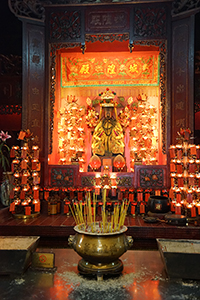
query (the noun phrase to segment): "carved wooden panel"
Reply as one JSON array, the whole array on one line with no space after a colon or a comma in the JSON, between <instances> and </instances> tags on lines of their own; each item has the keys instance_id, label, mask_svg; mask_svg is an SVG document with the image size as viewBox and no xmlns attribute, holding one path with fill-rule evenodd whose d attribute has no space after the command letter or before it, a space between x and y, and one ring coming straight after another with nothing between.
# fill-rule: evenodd
<instances>
[{"instance_id":1,"label":"carved wooden panel","mask_svg":"<svg viewBox=\"0 0 200 300\"><path fill-rule=\"evenodd\" d=\"M63 187L76 186L76 185L78 181L78 174L79 166L75 165L51 165L49 167L49 176L48 185L50 186L59 187Z\"/></svg>"},{"instance_id":2,"label":"carved wooden panel","mask_svg":"<svg viewBox=\"0 0 200 300\"><path fill-rule=\"evenodd\" d=\"M125 173L124 175L120 175L118 172L117 177L117 186L120 187L130 188L133 187L134 173Z\"/></svg>"},{"instance_id":3,"label":"carved wooden panel","mask_svg":"<svg viewBox=\"0 0 200 300\"><path fill-rule=\"evenodd\" d=\"M172 47L172 107L171 111L172 125L172 143L176 145L177 139L177 132L179 132L181 128L189 128L193 131L193 80L194 76L193 57L194 45L191 39L193 37L194 31L191 30L193 26L191 18L186 18L176 21L175 20L173 24Z\"/></svg>"},{"instance_id":4,"label":"carved wooden panel","mask_svg":"<svg viewBox=\"0 0 200 300\"><path fill-rule=\"evenodd\" d=\"M36 140L41 150L41 154L43 155L43 148L45 144L43 139L44 135L43 129L44 131L44 108L45 104L44 97L45 77L44 66L44 27L33 24L24 24L25 29L24 42L23 52L24 56L23 71L23 83L24 87L23 91L22 116L22 129L30 129L34 136L37 136Z\"/></svg>"},{"instance_id":5,"label":"carved wooden panel","mask_svg":"<svg viewBox=\"0 0 200 300\"><path fill-rule=\"evenodd\" d=\"M62 7L62 9L51 9L50 8L49 13L47 8L47 12L46 25L47 25L48 39L52 42L66 42L79 41L83 41L83 28L82 23L83 15L82 11L80 7L78 8Z\"/></svg>"},{"instance_id":6,"label":"carved wooden panel","mask_svg":"<svg viewBox=\"0 0 200 300\"><path fill-rule=\"evenodd\" d=\"M167 11L165 6L159 7L158 5L157 7L151 6L147 5L149 6L140 6L142 7L135 6L134 8L133 21L134 34L134 38L162 38L166 37L167 33Z\"/></svg>"},{"instance_id":7,"label":"carved wooden panel","mask_svg":"<svg viewBox=\"0 0 200 300\"><path fill-rule=\"evenodd\" d=\"M102 7L102 6L97 8L91 7L86 10L85 17L85 32L88 33L108 33L129 32L130 22L130 8L126 7L127 8L121 7L113 7L115 6L109 7Z\"/></svg>"},{"instance_id":8,"label":"carved wooden panel","mask_svg":"<svg viewBox=\"0 0 200 300\"><path fill-rule=\"evenodd\" d=\"M135 187L148 188L156 189L157 188L162 188L167 187L167 177L166 179L167 171L167 166L163 166L159 165L161 166L135 166Z\"/></svg>"},{"instance_id":9,"label":"carved wooden panel","mask_svg":"<svg viewBox=\"0 0 200 300\"><path fill-rule=\"evenodd\" d=\"M121 172L123 173L116 173L116 179L118 188L119 187L129 188L133 187L134 183L134 173L127 173ZM85 172L87 173L80 173L80 185L84 187L94 187L95 183L95 173L89 173ZM76 181L77 185L79 184L76 178Z\"/></svg>"},{"instance_id":10,"label":"carved wooden panel","mask_svg":"<svg viewBox=\"0 0 200 300\"><path fill-rule=\"evenodd\" d=\"M195 11L199 11L198 9L200 6L200 1L198 0L184 0L186 1L180 0L175 0L172 2L173 4L172 14L176 15L177 14L188 11L193 10L194 13L195 9L197 10Z\"/></svg>"},{"instance_id":11,"label":"carved wooden panel","mask_svg":"<svg viewBox=\"0 0 200 300\"><path fill-rule=\"evenodd\" d=\"M91 175L88 175L86 172L86 175L82 174L81 175L81 186L86 187L92 187L94 186L95 178L95 174Z\"/></svg>"}]
</instances>

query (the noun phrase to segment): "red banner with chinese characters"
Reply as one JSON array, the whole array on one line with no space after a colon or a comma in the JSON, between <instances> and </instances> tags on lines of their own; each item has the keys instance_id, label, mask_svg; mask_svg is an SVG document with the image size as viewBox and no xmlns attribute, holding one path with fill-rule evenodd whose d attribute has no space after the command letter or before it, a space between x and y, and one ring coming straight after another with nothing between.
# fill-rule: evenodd
<instances>
[{"instance_id":1,"label":"red banner with chinese characters","mask_svg":"<svg viewBox=\"0 0 200 300\"><path fill-rule=\"evenodd\" d=\"M107 52L93 53L95 52L83 54L81 53L62 53L61 58L61 85L63 88L72 87L110 85L121 85L126 86L135 85L147 85L158 86L159 82L159 52L139 52L130 54L129 52Z\"/></svg>"}]
</instances>

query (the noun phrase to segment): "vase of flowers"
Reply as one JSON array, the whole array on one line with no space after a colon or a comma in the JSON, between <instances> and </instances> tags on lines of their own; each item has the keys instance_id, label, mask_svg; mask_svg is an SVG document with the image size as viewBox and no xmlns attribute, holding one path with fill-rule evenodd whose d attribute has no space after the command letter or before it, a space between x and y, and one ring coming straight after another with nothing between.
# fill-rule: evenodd
<instances>
[{"instance_id":1,"label":"vase of flowers","mask_svg":"<svg viewBox=\"0 0 200 300\"><path fill-rule=\"evenodd\" d=\"M9 171L10 165L10 149L8 145L7 144L7 139L11 138L11 136L6 132L1 131L0 134L0 166L2 170L3 174L2 182L1 187L1 192L0 197L1 195L1 201L4 206L8 206L10 202L9 195L10 197L10 192L12 188L11 180L12 176L12 172Z\"/></svg>"}]
</instances>

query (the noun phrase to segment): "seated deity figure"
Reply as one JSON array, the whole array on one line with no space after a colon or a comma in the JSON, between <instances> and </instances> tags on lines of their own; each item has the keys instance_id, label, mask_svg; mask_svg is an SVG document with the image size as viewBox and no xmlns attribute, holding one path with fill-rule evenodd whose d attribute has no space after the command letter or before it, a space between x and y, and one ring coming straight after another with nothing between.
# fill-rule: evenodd
<instances>
[{"instance_id":1,"label":"seated deity figure","mask_svg":"<svg viewBox=\"0 0 200 300\"><path fill-rule=\"evenodd\" d=\"M117 118L117 114L115 105L113 101L114 96L111 91L107 91L103 93L102 97L103 101L100 105L100 120L95 129L92 138L92 149L93 155L106 156L110 156L120 154L124 155L124 136L122 127ZM102 119L101 116L104 111L104 115ZM112 115L115 111L115 117Z\"/></svg>"}]
</instances>

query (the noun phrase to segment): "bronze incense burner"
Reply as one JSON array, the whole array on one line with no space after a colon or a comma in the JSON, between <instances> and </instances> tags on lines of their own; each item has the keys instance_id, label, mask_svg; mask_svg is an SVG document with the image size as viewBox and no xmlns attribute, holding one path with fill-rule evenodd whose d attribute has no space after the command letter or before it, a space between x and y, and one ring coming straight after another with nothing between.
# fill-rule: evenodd
<instances>
[{"instance_id":1,"label":"bronze incense burner","mask_svg":"<svg viewBox=\"0 0 200 300\"><path fill-rule=\"evenodd\" d=\"M69 244L82 258L78 264L78 269L81 274L86 275L90 274L95 275L101 277L106 274L120 274L123 269L123 264L119 257L123 254L129 249L130 249L133 243L133 240L131 236L126 236L125 233L128 227L124 226L118 231L112 232L101 232L100 224L97 221L96 224L95 232L89 231L85 231L84 223L74 227L76 234L73 236L71 235L68 240Z\"/></svg>"}]
</instances>

